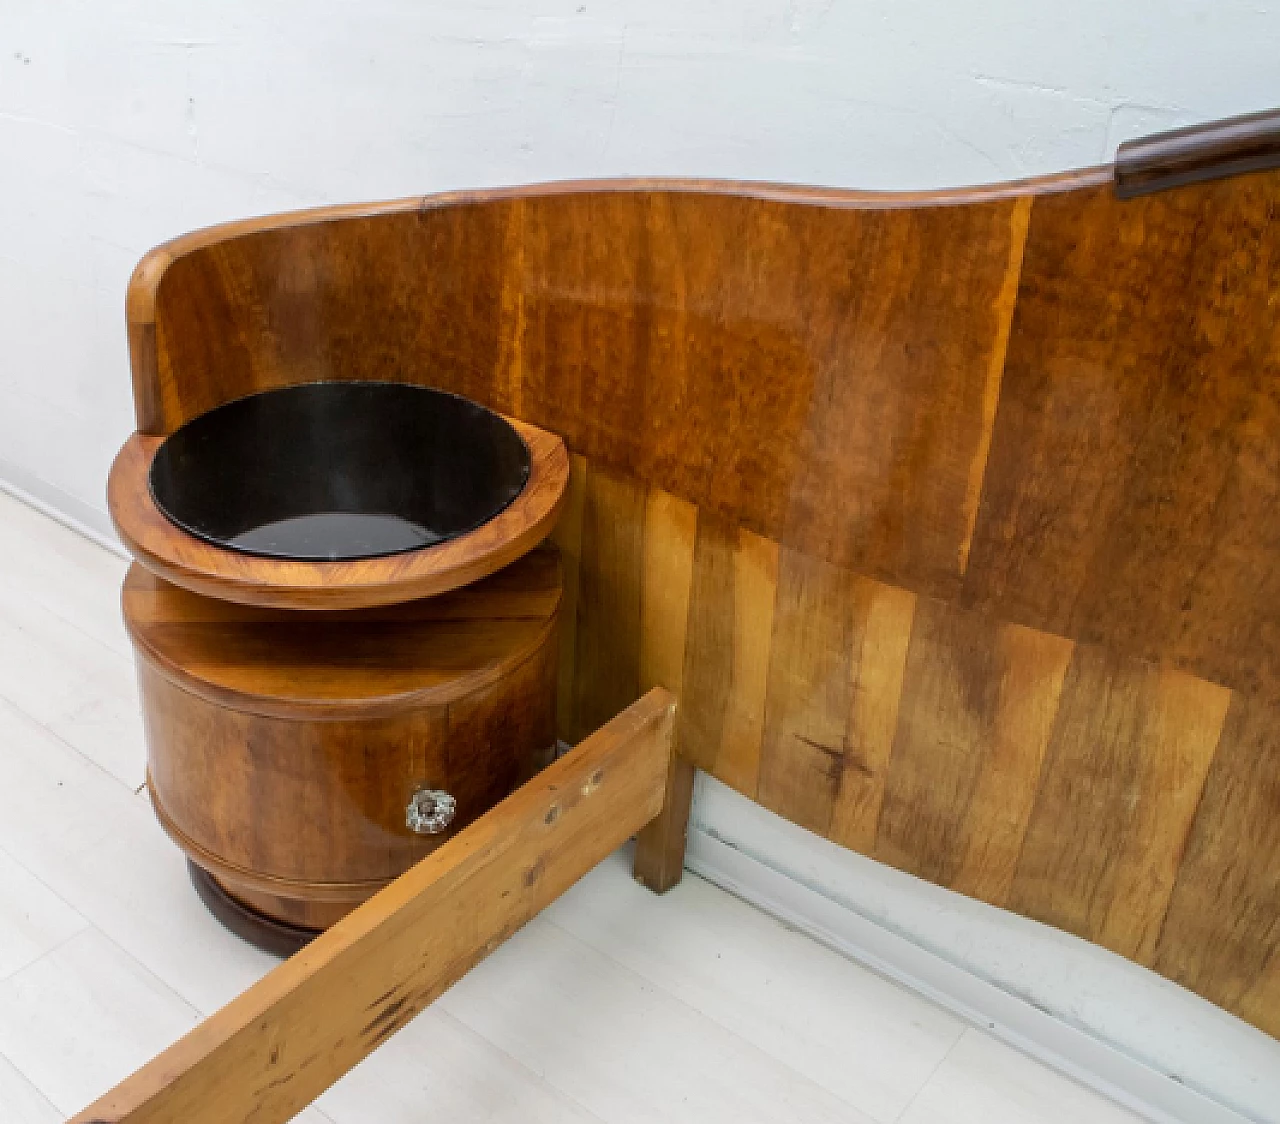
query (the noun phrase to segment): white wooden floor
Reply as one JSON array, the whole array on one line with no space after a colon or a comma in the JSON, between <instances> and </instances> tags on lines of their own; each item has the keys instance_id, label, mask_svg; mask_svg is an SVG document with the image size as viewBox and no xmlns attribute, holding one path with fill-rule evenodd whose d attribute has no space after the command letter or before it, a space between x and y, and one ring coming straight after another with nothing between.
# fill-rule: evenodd
<instances>
[{"instance_id":1,"label":"white wooden floor","mask_svg":"<svg viewBox=\"0 0 1280 1124\"><path fill-rule=\"evenodd\" d=\"M634 885L622 854L614 856L486 961L299 1118L312 1124L420 1124L443 1119L465 1122L836 1122L1109 1124L1138 1118L693 876L661 899ZM123 561L0 493L0 1122L46 1124L78 1110L272 967L273 961L228 935L205 913L188 883L182 858L157 827L142 795L143 749L129 647L116 609Z\"/></svg>"}]
</instances>

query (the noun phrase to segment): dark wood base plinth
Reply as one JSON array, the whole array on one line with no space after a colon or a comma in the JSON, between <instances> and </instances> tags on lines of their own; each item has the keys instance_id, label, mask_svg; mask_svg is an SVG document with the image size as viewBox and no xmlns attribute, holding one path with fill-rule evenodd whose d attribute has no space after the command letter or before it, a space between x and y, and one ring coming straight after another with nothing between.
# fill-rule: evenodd
<instances>
[{"instance_id":1,"label":"dark wood base plinth","mask_svg":"<svg viewBox=\"0 0 1280 1124\"><path fill-rule=\"evenodd\" d=\"M231 932L263 951L285 958L302 948L319 934L319 930L296 927L266 916L252 909L232 896L203 868L188 859L188 870L193 885L201 900L217 920Z\"/></svg>"}]
</instances>

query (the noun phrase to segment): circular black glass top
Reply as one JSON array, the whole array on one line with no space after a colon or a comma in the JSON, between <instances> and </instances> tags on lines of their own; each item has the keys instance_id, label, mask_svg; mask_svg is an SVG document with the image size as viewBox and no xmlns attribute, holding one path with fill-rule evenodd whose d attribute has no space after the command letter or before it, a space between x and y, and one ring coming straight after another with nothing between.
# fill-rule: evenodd
<instances>
[{"instance_id":1,"label":"circular black glass top","mask_svg":"<svg viewBox=\"0 0 1280 1124\"><path fill-rule=\"evenodd\" d=\"M249 554L298 560L349 560L382 556L434 545L474 529L497 515L517 497L530 476L530 455L524 440L504 418L467 399L429 388L384 382L327 382L268 391L229 402L188 422L163 441L150 466L150 489L157 507L177 526L204 540Z\"/></svg>"}]
</instances>

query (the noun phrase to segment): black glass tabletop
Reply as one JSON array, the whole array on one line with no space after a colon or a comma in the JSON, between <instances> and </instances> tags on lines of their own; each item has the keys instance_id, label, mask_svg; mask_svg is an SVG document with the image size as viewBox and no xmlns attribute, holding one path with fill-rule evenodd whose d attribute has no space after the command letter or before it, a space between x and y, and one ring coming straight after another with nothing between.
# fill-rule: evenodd
<instances>
[{"instance_id":1,"label":"black glass tabletop","mask_svg":"<svg viewBox=\"0 0 1280 1124\"><path fill-rule=\"evenodd\" d=\"M430 388L384 382L333 382L308 384L260 393L227 403L188 422L163 441L152 462L149 487L157 507L176 525L204 540L248 554L311 561L377 557L430 546L464 534L496 516L516 498L530 477L530 454L524 440L505 419L472 401Z\"/></svg>"}]
</instances>

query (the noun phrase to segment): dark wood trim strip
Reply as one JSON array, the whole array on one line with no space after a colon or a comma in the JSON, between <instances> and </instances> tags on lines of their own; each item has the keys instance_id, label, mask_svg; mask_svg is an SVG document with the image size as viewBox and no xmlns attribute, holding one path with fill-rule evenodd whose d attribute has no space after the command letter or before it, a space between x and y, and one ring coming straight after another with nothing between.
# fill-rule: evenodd
<instances>
[{"instance_id":1,"label":"dark wood trim strip","mask_svg":"<svg viewBox=\"0 0 1280 1124\"><path fill-rule=\"evenodd\" d=\"M1180 186L1280 167L1280 109L1271 109L1205 124L1182 128L1123 143L1118 148L1115 164L1116 195L1121 199L1130 199Z\"/></svg>"}]
</instances>

